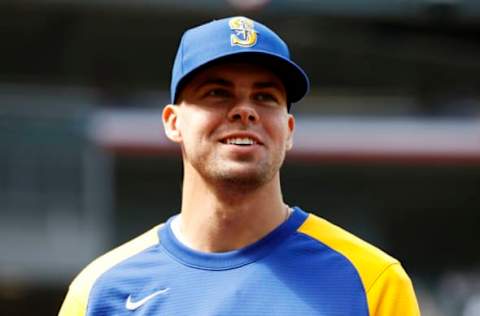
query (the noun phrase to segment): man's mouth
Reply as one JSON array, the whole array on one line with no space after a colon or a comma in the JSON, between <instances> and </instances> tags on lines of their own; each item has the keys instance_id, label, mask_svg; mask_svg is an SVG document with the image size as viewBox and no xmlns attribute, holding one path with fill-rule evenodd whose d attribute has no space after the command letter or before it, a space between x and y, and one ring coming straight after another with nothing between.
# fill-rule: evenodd
<instances>
[{"instance_id":1,"label":"man's mouth","mask_svg":"<svg viewBox=\"0 0 480 316\"><path fill-rule=\"evenodd\" d=\"M249 146L257 144L257 141L249 137L230 137L232 138L227 138L222 140L222 143L232 145L245 146Z\"/></svg>"}]
</instances>

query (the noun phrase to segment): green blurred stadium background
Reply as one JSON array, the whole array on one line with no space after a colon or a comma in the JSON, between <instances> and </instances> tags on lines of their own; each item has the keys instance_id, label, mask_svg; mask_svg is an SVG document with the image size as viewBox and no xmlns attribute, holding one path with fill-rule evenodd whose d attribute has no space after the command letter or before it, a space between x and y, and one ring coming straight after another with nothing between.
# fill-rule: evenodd
<instances>
[{"instance_id":1,"label":"green blurred stadium background","mask_svg":"<svg viewBox=\"0 0 480 316\"><path fill-rule=\"evenodd\" d=\"M304 207L352 231L399 258L414 280L423 316L480 315L480 99L480 2L473 0L403 0L328 1L254 0L247 1L101 0L1 0L0 5L0 311L2 315L55 315L72 278L85 264L104 251L152 227L179 210L182 170L177 150L163 136L160 113L162 106L168 102L170 67L181 33L187 28L219 16L244 15L261 20L283 35L290 45L294 57L308 72L313 83L310 95L293 109L299 120L295 149L289 154L282 174L286 202Z\"/></svg>"}]
</instances>

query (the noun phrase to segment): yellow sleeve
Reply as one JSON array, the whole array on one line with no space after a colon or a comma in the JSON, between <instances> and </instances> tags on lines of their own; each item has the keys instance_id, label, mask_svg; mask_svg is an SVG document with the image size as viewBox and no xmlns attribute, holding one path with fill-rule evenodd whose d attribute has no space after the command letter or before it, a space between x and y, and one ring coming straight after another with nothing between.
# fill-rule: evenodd
<instances>
[{"instance_id":1,"label":"yellow sleeve","mask_svg":"<svg viewBox=\"0 0 480 316\"><path fill-rule=\"evenodd\" d=\"M410 279L402 267L399 263L389 265L375 281L371 287L367 291L367 297L369 304L370 316L415 316L420 315L419 309L412 283Z\"/></svg>"},{"instance_id":2,"label":"yellow sleeve","mask_svg":"<svg viewBox=\"0 0 480 316\"><path fill-rule=\"evenodd\" d=\"M86 308L85 304L82 304L80 300L75 296L74 292L70 289L68 292L59 312L58 316L84 316L86 313Z\"/></svg>"},{"instance_id":3,"label":"yellow sleeve","mask_svg":"<svg viewBox=\"0 0 480 316\"><path fill-rule=\"evenodd\" d=\"M70 286L68 292L60 310L58 316L82 316L86 315L87 307L89 300L90 292L97 279L105 272L117 264L130 257L158 243L159 241L157 232L162 225L158 225L147 232L132 240L114 249L90 263L73 281Z\"/></svg>"}]
</instances>

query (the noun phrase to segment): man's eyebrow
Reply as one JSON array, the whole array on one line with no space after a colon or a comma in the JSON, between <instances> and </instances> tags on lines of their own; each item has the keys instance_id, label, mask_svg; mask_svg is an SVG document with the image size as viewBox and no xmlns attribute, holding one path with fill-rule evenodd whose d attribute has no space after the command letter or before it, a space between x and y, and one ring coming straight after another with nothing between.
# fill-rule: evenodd
<instances>
[{"instance_id":1,"label":"man's eyebrow","mask_svg":"<svg viewBox=\"0 0 480 316\"><path fill-rule=\"evenodd\" d=\"M284 90L284 88L281 84L274 81L266 81L264 82L258 82L254 83L253 87L256 88L262 89L263 88L275 88L280 90Z\"/></svg>"},{"instance_id":2,"label":"man's eyebrow","mask_svg":"<svg viewBox=\"0 0 480 316\"><path fill-rule=\"evenodd\" d=\"M217 85L227 87L232 87L235 85L230 81L222 78L214 77L210 77L203 80L197 85L196 90L197 90L203 87L204 86L212 84L213 85Z\"/></svg>"}]
</instances>

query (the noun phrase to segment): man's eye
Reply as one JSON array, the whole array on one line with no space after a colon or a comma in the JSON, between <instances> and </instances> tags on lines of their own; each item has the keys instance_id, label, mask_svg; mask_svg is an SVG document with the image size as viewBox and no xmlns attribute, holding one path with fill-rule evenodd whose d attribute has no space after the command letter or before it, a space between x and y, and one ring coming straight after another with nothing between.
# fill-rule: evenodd
<instances>
[{"instance_id":1,"label":"man's eye","mask_svg":"<svg viewBox=\"0 0 480 316\"><path fill-rule=\"evenodd\" d=\"M230 94L227 90L223 89L210 89L206 94L206 96L213 97L228 97Z\"/></svg>"},{"instance_id":2,"label":"man's eye","mask_svg":"<svg viewBox=\"0 0 480 316\"><path fill-rule=\"evenodd\" d=\"M258 101L265 102L278 102L277 98L273 95L269 93L259 93L255 95L255 99Z\"/></svg>"}]
</instances>

